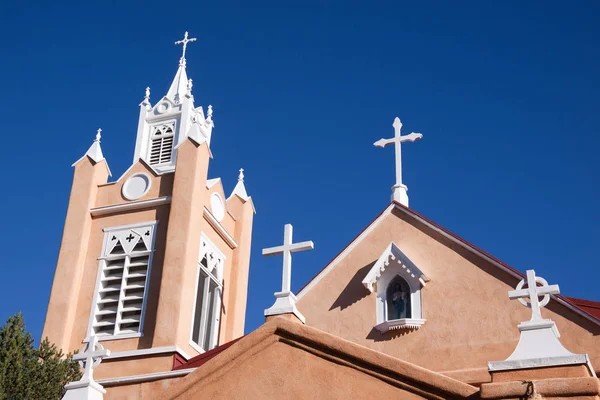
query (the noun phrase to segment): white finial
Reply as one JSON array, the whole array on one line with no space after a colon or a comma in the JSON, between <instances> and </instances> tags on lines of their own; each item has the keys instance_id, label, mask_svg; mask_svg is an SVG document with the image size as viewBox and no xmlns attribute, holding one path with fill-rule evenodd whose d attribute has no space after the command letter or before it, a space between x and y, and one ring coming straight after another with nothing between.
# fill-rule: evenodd
<instances>
[{"instance_id":1,"label":"white finial","mask_svg":"<svg viewBox=\"0 0 600 400\"><path fill-rule=\"evenodd\" d=\"M276 247L268 248L262 250L262 255L267 256L283 254L283 260L282 287L281 292L275 293L276 300L273 306L265 311L265 315L275 315L289 313L293 313L303 322L305 322L303 316L297 309L295 305L296 297L291 291L291 273L292 253L295 252L314 249L314 244L311 240L299 243L292 243L293 228L291 224L286 224L284 230L284 244Z\"/></svg>"},{"instance_id":2,"label":"white finial","mask_svg":"<svg viewBox=\"0 0 600 400\"><path fill-rule=\"evenodd\" d=\"M207 113L207 117L210 119L212 119L213 111L212 105L209 105L208 108Z\"/></svg>"},{"instance_id":3,"label":"white finial","mask_svg":"<svg viewBox=\"0 0 600 400\"><path fill-rule=\"evenodd\" d=\"M100 142L101 138L101 134L102 130L100 127L97 131L97 133L95 138L95 142L101 143Z\"/></svg>"},{"instance_id":4,"label":"white finial","mask_svg":"<svg viewBox=\"0 0 600 400\"><path fill-rule=\"evenodd\" d=\"M196 38L189 38L188 40L188 32L186 31L184 35L184 39L175 42L176 45L181 44L183 44L183 49L182 56L180 59L180 66L185 66L186 60L185 61L185 56L187 45L188 43L193 42L197 40Z\"/></svg>"},{"instance_id":5,"label":"white finial","mask_svg":"<svg viewBox=\"0 0 600 400\"><path fill-rule=\"evenodd\" d=\"M79 361L81 366L84 368L84 373L81 379L83 381L93 381L93 371L101 362L103 358L110 355L110 351L105 349L98 341L96 336L92 335L89 339L89 341L81 353L76 354L72 357L74 361Z\"/></svg>"},{"instance_id":6,"label":"white finial","mask_svg":"<svg viewBox=\"0 0 600 400\"><path fill-rule=\"evenodd\" d=\"M150 87L146 87L145 92L144 100L147 102L149 102L150 96Z\"/></svg>"},{"instance_id":7,"label":"white finial","mask_svg":"<svg viewBox=\"0 0 600 400\"><path fill-rule=\"evenodd\" d=\"M541 308L546 306L550 299L550 294L559 294L559 285L548 285L547 281L540 277L535 277L535 270L527 270L527 280L524 279L520 281L515 290L508 292L509 299L517 299L521 304L532 309L532 314L531 321L543 319L541 315ZM523 298L530 298L530 303L526 302ZM544 296L540 302L538 296ZM527 284L527 288L523 289L524 284Z\"/></svg>"},{"instance_id":8,"label":"white finial","mask_svg":"<svg viewBox=\"0 0 600 400\"><path fill-rule=\"evenodd\" d=\"M239 172L238 181L240 182L244 182L244 172L243 174L244 169L242 168L240 168Z\"/></svg>"},{"instance_id":9,"label":"white finial","mask_svg":"<svg viewBox=\"0 0 600 400\"><path fill-rule=\"evenodd\" d=\"M192 89L193 85L193 82L191 78L189 80L188 78L187 86L187 90L188 94L191 94Z\"/></svg>"},{"instance_id":10,"label":"white finial","mask_svg":"<svg viewBox=\"0 0 600 400\"><path fill-rule=\"evenodd\" d=\"M401 136L401 130L402 124L399 118L396 117L393 124L395 132L394 138L388 139L381 139L373 144L377 147L384 147L390 144L395 144L396 182L392 189L392 200L395 200L408 207L407 187L402 182L402 173L401 150L401 143L408 141L413 142L423 137L423 135L419 133L412 133L405 136Z\"/></svg>"}]
</instances>

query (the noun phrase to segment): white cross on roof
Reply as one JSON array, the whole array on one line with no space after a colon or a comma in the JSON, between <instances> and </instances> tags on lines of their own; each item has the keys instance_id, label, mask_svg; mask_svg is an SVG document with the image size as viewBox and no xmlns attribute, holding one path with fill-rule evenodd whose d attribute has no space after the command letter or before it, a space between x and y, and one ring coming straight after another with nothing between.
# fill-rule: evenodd
<instances>
[{"instance_id":1,"label":"white cross on roof","mask_svg":"<svg viewBox=\"0 0 600 400\"><path fill-rule=\"evenodd\" d=\"M540 309L548 304L550 298L550 294L559 294L559 285L548 285L547 281L540 277L536 277L534 270L527 270L527 280L524 279L520 281L515 290L509 291L508 295L510 299L518 299L521 304L532 309L532 314L531 321L538 320L543 320ZM538 296L544 296L540 302ZM529 303L524 300L525 298L529 298ZM524 284L527 284L527 288L523 289ZM541 286L537 286L539 282Z\"/></svg>"},{"instance_id":2,"label":"white cross on roof","mask_svg":"<svg viewBox=\"0 0 600 400\"><path fill-rule=\"evenodd\" d=\"M83 351L74 355L73 358L74 361L79 361L84 369L84 373L80 381L93 381L93 371L100 363L103 358L110 355L110 350L106 350L101 344L99 344L96 335L91 335L89 341Z\"/></svg>"}]
</instances>

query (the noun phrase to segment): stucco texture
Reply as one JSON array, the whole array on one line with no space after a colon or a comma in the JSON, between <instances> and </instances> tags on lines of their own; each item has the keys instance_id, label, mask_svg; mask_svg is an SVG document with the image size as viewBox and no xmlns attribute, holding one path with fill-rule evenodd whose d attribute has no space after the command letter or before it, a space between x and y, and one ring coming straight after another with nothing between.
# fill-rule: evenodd
<instances>
[{"instance_id":1,"label":"stucco texture","mask_svg":"<svg viewBox=\"0 0 600 400\"><path fill-rule=\"evenodd\" d=\"M299 299L297 306L306 318L308 325L364 346L435 371L442 371L465 382L480 383L491 380L487 371L487 362L504 360L513 352L519 339L518 324L531 318L530 310L519 303L508 299L507 292L515 287L518 280L482 258L467 251L406 213L395 208L381 222L314 286ZM361 282L371 267L392 240L430 280L421 290L424 324L420 329L407 331L397 330L382 334L374 328L376 324L376 295L368 291ZM598 326L552 300L548 307L542 310L544 317L554 319L561 334L561 342L573 353L588 353L596 370L600 365L600 330ZM537 269L537 274L543 276L543 269Z\"/></svg>"}]
</instances>

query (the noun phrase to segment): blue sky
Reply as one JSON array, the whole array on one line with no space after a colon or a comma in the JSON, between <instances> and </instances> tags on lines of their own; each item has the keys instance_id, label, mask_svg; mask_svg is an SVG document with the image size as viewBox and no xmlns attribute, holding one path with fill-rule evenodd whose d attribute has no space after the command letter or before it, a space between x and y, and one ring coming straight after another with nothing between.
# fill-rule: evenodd
<instances>
[{"instance_id":1,"label":"blue sky","mask_svg":"<svg viewBox=\"0 0 600 400\"><path fill-rule=\"evenodd\" d=\"M239 167L246 169L246 186L256 205L246 330L253 330L264 321L263 310L271 305L281 280L281 258L261 258L259 249L281 244L284 223L293 223L296 240L314 240L316 249L294 256L292 288L297 292L386 206L394 179L393 150L373 148L373 141L393 135L392 118L400 116L406 132L423 132L423 140L405 146L403 170L412 208L520 270L533 269L551 283L558 283L564 295L600 300L597 289L600 210L598 206L600 169L598 123L600 76L598 2L380 2L203 2L3 2L0 6L0 36L3 140L0 152L3 162L2 221L0 299L0 322L21 309L34 336L40 337L59 247L72 177L71 164L87 150L99 126L103 129L103 151L116 178L132 163L139 106L146 86L151 86L153 101L166 92L175 73L181 49L172 44L187 30L199 40L188 47L188 75L194 79L195 104L215 107L210 177L221 176L227 193L234 188Z\"/></svg>"}]
</instances>

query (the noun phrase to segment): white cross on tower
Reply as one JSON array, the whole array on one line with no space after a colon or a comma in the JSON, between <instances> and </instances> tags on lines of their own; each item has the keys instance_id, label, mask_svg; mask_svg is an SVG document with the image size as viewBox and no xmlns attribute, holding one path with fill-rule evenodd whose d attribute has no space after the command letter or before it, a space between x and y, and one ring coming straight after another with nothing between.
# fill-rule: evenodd
<instances>
[{"instance_id":1,"label":"white cross on tower","mask_svg":"<svg viewBox=\"0 0 600 400\"><path fill-rule=\"evenodd\" d=\"M185 59L185 55L187 46L188 43L193 42L197 40L196 38L189 38L188 40L188 32L186 31L184 35L184 39L175 42L175 45L182 44L183 44L183 51L182 56L180 60L180 66L184 66L186 61Z\"/></svg>"},{"instance_id":2,"label":"white cross on tower","mask_svg":"<svg viewBox=\"0 0 600 400\"><path fill-rule=\"evenodd\" d=\"M83 351L73 356L73 361L79 361L84 369L84 372L81 381L93 382L93 370L99 365L103 358L110 355L110 351L105 349L101 344L99 344L96 336L92 335L89 339L89 341Z\"/></svg>"},{"instance_id":3,"label":"white cross on tower","mask_svg":"<svg viewBox=\"0 0 600 400\"><path fill-rule=\"evenodd\" d=\"M550 294L559 294L559 285L548 285L547 281L540 277L535 277L535 270L527 270L527 280L524 279L520 281L515 290L509 291L508 295L510 299L517 299L523 305L532 309L532 314L531 321L538 320L543 320L540 309L548 304L550 298ZM522 289L526 282L528 288ZM540 302L538 296L544 296ZM524 300L524 298L529 298L529 303ZM537 286L539 282L542 286Z\"/></svg>"},{"instance_id":4,"label":"white cross on tower","mask_svg":"<svg viewBox=\"0 0 600 400\"><path fill-rule=\"evenodd\" d=\"M292 253L306 250L310 250L314 248L314 242L308 241L297 243L292 243L293 228L291 224L286 224L284 230L284 245L268 248L262 250L262 255L267 256L283 254L282 288L281 292L275 293L276 300L273 306L265 311L265 316L272 315L291 313L295 314L304 323L304 318L296 308L295 304L296 300L295 296L291 291L291 275Z\"/></svg>"},{"instance_id":5,"label":"white cross on tower","mask_svg":"<svg viewBox=\"0 0 600 400\"><path fill-rule=\"evenodd\" d=\"M407 186L402 184L402 172L401 149L401 143L409 141L413 142L423 137L422 133L410 133L409 135L401 136L401 130L402 124L399 118L395 117L393 125L395 132L394 138L388 139L380 139L373 144L377 147L384 147L390 144L394 144L395 148L395 154L396 182L392 189L392 200L397 201L408 207Z\"/></svg>"}]
</instances>

